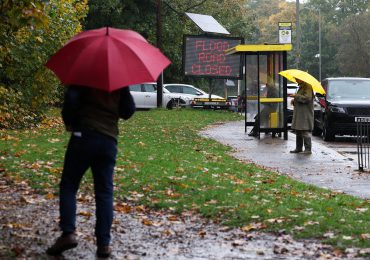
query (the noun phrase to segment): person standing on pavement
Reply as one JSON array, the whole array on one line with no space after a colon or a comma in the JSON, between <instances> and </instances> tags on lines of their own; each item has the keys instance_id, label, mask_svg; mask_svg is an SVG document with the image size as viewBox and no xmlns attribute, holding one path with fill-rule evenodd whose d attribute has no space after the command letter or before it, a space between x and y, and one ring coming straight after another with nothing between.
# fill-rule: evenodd
<instances>
[{"instance_id":1,"label":"person standing on pavement","mask_svg":"<svg viewBox=\"0 0 370 260\"><path fill-rule=\"evenodd\" d=\"M299 88L292 101L292 105L294 106L292 123L291 125L291 129L295 130L296 136L296 148L289 153L296 153L311 154L312 152L311 132L312 132L314 124L314 116L313 99L314 97L312 87L308 84L296 78ZM303 151L303 144L305 149Z\"/></svg>"},{"instance_id":2,"label":"person standing on pavement","mask_svg":"<svg viewBox=\"0 0 370 260\"><path fill-rule=\"evenodd\" d=\"M110 232L113 219L113 173L116 161L118 128L118 118L128 119L132 116L136 108L128 87L110 93L101 90L79 86L69 86L66 91L62 113L62 117L67 130L71 132L71 135L65 156L64 166L60 183L60 220L59 224L62 234L51 247L47 249L46 254L54 256L60 255L66 250L76 247L78 243L76 237L76 194L79 188L81 179L89 167L92 171L94 182L96 213L96 222L95 231L97 247L97 256L101 258L108 258L111 254L110 242L111 238Z\"/></svg>"}]
</instances>

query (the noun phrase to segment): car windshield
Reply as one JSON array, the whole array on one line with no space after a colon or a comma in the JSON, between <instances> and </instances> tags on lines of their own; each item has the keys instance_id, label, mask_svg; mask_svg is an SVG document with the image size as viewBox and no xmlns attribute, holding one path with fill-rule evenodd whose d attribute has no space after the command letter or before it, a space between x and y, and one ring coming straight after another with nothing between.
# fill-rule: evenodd
<instances>
[{"instance_id":1,"label":"car windshield","mask_svg":"<svg viewBox=\"0 0 370 260\"><path fill-rule=\"evenodd\" d=\"M334 80L330 81L327 94L327 99L334 100L358 99L370 99L370 80L353 80L347 79L349 80Z\"/></svg>"}]
</instances>

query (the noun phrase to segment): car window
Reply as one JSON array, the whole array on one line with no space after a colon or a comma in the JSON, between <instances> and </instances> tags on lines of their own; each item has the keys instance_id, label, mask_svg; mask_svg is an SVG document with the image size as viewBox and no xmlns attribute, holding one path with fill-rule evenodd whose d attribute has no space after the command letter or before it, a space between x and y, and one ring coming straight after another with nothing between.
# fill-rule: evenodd
<instances>
[{"instance_id":1,"label":"car window","mask_svg":"<svg viewBox=\"0 0 370 260\"><path fill-rule=\"evenodd\" d=\"M129 87L130 91L141 92L141 84L138 84L134 85L130 85Z\"/></svg>"},{"instance_id":2,"label":"car window","mask_svg":"<svg viewBox=\"0 0 370 260\"><path fill-rule=\"evenodd\" d=\"M152 84L143 84L144 90L146 92L156 92L156 87Z\"/></svg>"},{"instance_id":3,"label":"car window","mask_svg":"<svg viewBox=\"0 0 370 260\"><path fill-rule=\"evenodd\" d=\"M298 85L294 84L288 84L287 87L287 92L288 96L295 94L296 94L296 93L298 89Z\"/></svg>"},{"instance_id":4,"label":"car window","mask_svg":"<svg viewBox=\"0 0 370 260\"><path fill-rule=\"evenodd\" d=\"M183 86L183 93L186 94L199 95L200 92L197 90L191 87L185 86Z\"/></svg>"},{"instance_id":5,"label":"car window","mask_svg":"<svg viewBox=\"0 0 370 260\"><path fill-rule=\"evenodd\" d=\"M182 88L180 86L176 85L168 85L170 86L166 86L166 89L169 91L173 93L182 93Z\"/></svg>"},{"instance_id":6,"label":"car window","mask_svg":"<svg viewBox=\"0 0 370 260\"><path fill-rule=\"evenodd\" d=\"M370 80L334 80L329 82L329 85L327 94L327 98L333 100L337 100L342 99L340 100L351 99L370 99Z\"/></svg>"}]
</instances>

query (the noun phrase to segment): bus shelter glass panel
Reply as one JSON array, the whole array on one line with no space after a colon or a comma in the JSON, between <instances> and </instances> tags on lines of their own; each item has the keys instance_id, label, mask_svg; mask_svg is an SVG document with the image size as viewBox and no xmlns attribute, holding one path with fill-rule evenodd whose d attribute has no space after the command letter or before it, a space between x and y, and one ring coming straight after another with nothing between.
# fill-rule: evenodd
<instances>
[{"instance_id":1,"label":"bus shelter glass panel","mask_svg":"<svg viewBox=\"0 0 370 260\"><path fill-rule=\"evenodd\" d=\"M257 53L259 54L246 55L246 99L247 125L256 125L258 131L268 133L268 132L279 133L283 131L284 125L284 95L283 80L278 73L283 69L283 60L282 53L276 52L271 52L267 53Z\"/></svg>"},{"instance_id":2,"label":"bus shelter glass panel","mask_svg":"<svg viewBox=\"0 0 370 260\"><path fill-rule=\"evenodd\" d=\"M257 117L258 111L258 92L259 94L258 87L259 83L258 82L258 55L247 55L246 58L246 64L245 62L246 70L246 120L249 124L247 125L253 125Z\"/></svg>"}]
</instances>

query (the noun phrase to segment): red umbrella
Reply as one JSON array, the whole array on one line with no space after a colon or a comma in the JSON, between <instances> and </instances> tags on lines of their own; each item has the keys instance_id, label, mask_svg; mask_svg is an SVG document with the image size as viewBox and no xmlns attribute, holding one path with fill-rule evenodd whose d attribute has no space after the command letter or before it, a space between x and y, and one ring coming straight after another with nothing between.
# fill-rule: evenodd
<instances>
[{"instance_id":1,"label":"red umbrella","mask_svg":"<svg viewBox=\"0 0 370 260\"><path fill-rule=\"evenodd\" d=\"M156 81L159 75L171 62L161 53L159 49L150 44L138 33L130 30L124 30L106 27L98 29L85 31L78 34L69 40L58 52L54 54L45 65L54 72L64 85L78 85L96 88L111 92L117 89L138 83Z\"/></svg>"}]
</instances>

